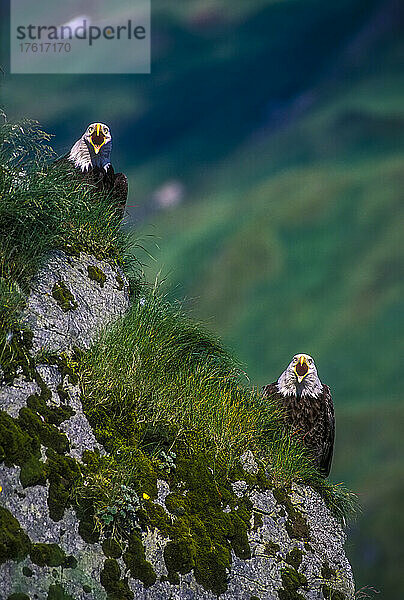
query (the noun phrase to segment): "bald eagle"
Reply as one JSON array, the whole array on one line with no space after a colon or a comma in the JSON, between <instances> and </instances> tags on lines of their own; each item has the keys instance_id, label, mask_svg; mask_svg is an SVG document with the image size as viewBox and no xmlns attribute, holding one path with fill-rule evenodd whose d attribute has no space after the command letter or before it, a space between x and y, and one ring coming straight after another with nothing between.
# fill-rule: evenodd
<instances>
[{"instance_id":1,"label":"bald eagle","mask_svg":"<svg viewBox=\"0 0 404 600\"><path fill-rule=\"evenodd\" d=\"M110 130L108 126L100 122L90 124L82 136L77 140L63 160L66 160L74 166L76 172L91 183L94 183L99 191L110 194L119 216L123 216L126 204L128 191L128 184L127 177L122 173L115 173L110 161L112 145L112 138Z\"/></svg>"},{"instance_id":2,"label":"bald eagle","mask_svg":"<svg viewBox=\"0 0 404 600\"><path fill-rule=\"evenodd\" d=\"M315 466L324 477L328 476L330 471L333 453L335 429L335 421L333 403L330 388L320 381L313 358L307 354L296 354L288 366L275 383L264 386L263 391L263 397L278 400L285 411L285 422L291 428L292 432L298 435L311 454Z\"/></svg>"}]
</instances>

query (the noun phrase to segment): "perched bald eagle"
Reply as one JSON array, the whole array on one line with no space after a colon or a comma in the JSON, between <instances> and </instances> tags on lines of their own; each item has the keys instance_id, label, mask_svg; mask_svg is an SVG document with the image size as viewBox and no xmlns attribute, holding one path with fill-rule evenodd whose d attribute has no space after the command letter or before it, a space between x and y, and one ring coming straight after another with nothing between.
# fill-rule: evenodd
<instances>
[{"instance_id":1,"label":"perched bald eagle","mask_svg":"<svg viewBox=\"0 0 404 600\"><path fill-rule=\"evenodd\" d=\"M335 421L333 403L330 388L320 381L313 358L306 354L296 354L285 370L280 376L277 382L264 386L263 391L264 398L277 399L285 410L285 421L301 439L312 455L315 466L323 476L327 477L330 471L333 453L335 429Z\"/></svg>"},{"instance_id":2,"label":"perched bald eagle","mask_svg":"<svg viewBox=\"0 0 404 600\"><path fill-rule=\"evenodd\" d=\"M68 155L63 160L67 160L74 165L76 171L93 184L102 192L111 194L112 201L116 206L117 212L123 216L126 204L128 191L128 184L127 177L122 173L115 173L110 161L112 145L112 138L110 130L108 126L102 123L93 123L88 126L86 130L79 140L73 145Z\"/></svg>"}]
</instances>

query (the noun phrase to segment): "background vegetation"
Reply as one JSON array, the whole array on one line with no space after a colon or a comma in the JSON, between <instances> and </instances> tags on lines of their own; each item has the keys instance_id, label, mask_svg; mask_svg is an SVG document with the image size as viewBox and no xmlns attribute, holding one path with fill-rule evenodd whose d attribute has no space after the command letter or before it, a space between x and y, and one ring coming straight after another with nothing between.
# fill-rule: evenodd
<instances>
[{"instance_id":1,"label":"background vegetation","mask_svg":"<svg viewBox=\"0 0 404 600\"><path fill-rule=\"evenodd\" d=\"M159 270L168 281L171 298L189 298L194 312L230 345L257 386L275 379L297 349L315 355L321 378L333 388L338 423L336 455L332 476L358 490L365 510L350 538L350 554L359 586L372 585L392 600L401 598L404 520L399 509L403 476L401 431L404 418L401 400L401 341L404 329L400 300L403 294L404 245L401 239L404 134L403 7L398 0L360 0L326 3L315 0L257 0L232 2L197 0L177 1L153 0L153 71L151 76L7 77L1 94L9 115L37 117L56 136L55 147L62 155L90 122L100 119L110 124L115 136L114 164L129 174L132 196L128 229L135 226L135 237L144 237L156 261L147 258L150 280Z\"/></svg>"}]
</instances>

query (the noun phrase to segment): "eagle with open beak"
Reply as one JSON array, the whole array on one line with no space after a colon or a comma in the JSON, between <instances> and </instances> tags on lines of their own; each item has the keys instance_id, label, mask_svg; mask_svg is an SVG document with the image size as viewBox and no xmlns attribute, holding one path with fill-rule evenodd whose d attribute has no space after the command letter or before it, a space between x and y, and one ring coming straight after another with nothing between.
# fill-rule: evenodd
<instances>
[{"instance_id":1,"label":"eagle with open beak","mask_svg":"<svg viewBox=\"0 0 404 600\"><path fill-rule=\"evenodd\" d=\"M316 366L312 357L308 354L300 353L295 355L277 381L264 387L263 392L263 397L278 400L285 413L285 425L294 433L298 435L311 454L315 466L323 476L327 477L330 471L333 453L335 430L335 421L333 403L330 388L321 382L318 376Z\"/></svg>"},{"instance_id":2,"label":"eagle with open beak","mask_svg":"<svg viewBox=\"0 0 404 600\"><path fill-rule=\"evenodd\" d=\"M311 358L304 354L301 354L293 368L293 370L297 378L298 383L301 384L303 380L309 372L309 366L307 361L311 359Z\"/></svg>"},{"instance_id":3,"label":"eagle with open beak","mask_svg":"<svg viewBox=\"0 0 404 600\"><path fill-rule=\"evenodd\" d=\"M126 176L122 173L115 173L111 163L112 137L110 129L105 123L97 122L89 125L84 133L75 143L72 147L69 153L65 158L74 165L76 171L80 173L87 179L94 183L99 191L110 195L116 209L122 217L124 213L127 200L128 190L128 182Z\"/></svg>"},{"instance_id":4,"label":"eagle with open beak","mask_svg":"<svg viewBox=\"0 0 404 600\"><path fill-rule=\"evenodd\" d=\"M95 123L90 125L84 135L84 138L87 143L91 145L94 150L95 154L99 153L101 148L106 144L109 144L112 140L110 132L109 127L101 123Z\"/></svg>"}]
</instances>

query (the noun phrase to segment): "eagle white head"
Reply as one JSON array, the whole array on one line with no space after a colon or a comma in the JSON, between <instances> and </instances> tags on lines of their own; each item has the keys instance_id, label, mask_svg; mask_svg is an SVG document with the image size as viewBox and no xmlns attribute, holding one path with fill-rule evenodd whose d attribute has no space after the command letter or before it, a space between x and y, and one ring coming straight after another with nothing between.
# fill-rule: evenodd
<instances>
[{"instance_id":1,"label":"eagle white head","mask_svg":"<svg viewBox=\"0 0 404 600\"><path fill-rule=\"evenodd\" d=\"M91 168L98 167L106 170L110 164L110 158L112 146L112 138L109 127L103 123L97 122L89 125L82 136L73 146L68 156L69 160L73 162L76 167L83 171L87 171Z\"/></svg>"},{"instance_id":2,"label":"eagle white head","mask_svg":"<svg viewBox=\"0 0 404 600\"><path fill-rule=\"evenodd\" d=\"M323 386L318 376L317 369L314 360L310 355L303 353L297 353L277 381L279 392L284 396L310 396L317 397L323 392Z\"/></svg>"}]
</instances>

